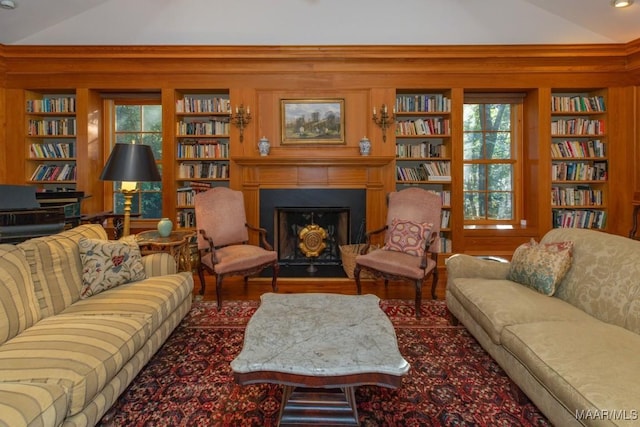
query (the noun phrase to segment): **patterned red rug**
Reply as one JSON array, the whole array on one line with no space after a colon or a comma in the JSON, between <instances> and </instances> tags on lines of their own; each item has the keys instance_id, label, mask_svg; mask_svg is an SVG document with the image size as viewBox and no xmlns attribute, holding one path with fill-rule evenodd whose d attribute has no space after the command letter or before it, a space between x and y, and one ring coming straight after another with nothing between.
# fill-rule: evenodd
<instances>
[{"instance_id":1,"label":"patterned red rug","mask_svg":"<svg viewBox=\"0 0 640 427\"><path fill-rule=\"evenodd\" d=\"M417 321L414 316L413 301L385 300L380 303L396 328L400 351L412 367L400 389L390 389L374 386L362 386L355 389L361 426L551 426L533 404L514 394L516 387L500 368L463 327L450 325L448 312L444 301L425 301L422 306L423 317ZM99 426L182 426L186 427L203 426L277 426L282 387L269 384L241 386L235 384L229 364L241 350L245 325L258 306L258 301L225 301L221 313L217 312L214 302L196 302L188 315L102 420Z\"/></svg>"}]
</instances>

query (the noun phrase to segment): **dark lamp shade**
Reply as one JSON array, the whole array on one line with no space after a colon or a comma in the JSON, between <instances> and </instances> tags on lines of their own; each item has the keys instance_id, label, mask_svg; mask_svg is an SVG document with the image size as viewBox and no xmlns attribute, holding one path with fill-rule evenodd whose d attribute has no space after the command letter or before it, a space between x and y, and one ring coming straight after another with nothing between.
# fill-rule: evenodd
<instances>
[{"instance_id":1,"label":"dark lamp shade","mask_svg":"<svg viewBox=\"0 0 640 427\"><path fill-rule=\"evenodd\" d=\"M161 176L156 165L152 150L150 146L142 144L132 144L116 143L99 178L104 181L123 181L136 182L161 181Z\"/></svg>"}]
</instances>

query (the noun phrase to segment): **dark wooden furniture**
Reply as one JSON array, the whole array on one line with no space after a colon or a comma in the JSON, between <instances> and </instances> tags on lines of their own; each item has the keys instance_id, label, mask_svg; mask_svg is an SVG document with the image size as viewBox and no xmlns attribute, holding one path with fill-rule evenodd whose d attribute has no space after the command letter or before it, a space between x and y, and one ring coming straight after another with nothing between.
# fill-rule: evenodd
<instances>
[{"instance_id":1,"label":"dark wooden furniture","mask_svg":"<svg viewBox=\"0 0 640 427\"><path fill-rule=\"evenodd\" d=\"M170 235L166 237L160 236L159 232L155 230L140 232L136 236L137 243L140 246L142 255L146 255L159 252L167 252L174 257L179 271L192 271L191 261L190 244L195 235L195 231L185 230L172 231Z\"/></svg>"},{"instance_id":2,"label":"dark wooden furniture","mask_svg":"<svg viewBox=\"0 0 640 427\"><path fill-rule=\"evenodd\" d=\"M41 207L36 198L36 187L27 185L0 185L0 243L18 243L31 238L49 235L57 233L64 229L66 218L63 206Z\"/></svg>"}]
</instances>

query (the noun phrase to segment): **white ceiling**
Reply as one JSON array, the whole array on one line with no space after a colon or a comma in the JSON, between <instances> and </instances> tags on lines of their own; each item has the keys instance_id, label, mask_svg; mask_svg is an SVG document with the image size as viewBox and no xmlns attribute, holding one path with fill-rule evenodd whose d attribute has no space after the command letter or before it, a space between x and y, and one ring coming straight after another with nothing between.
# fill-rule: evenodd
<instances>
[{"instance_id":1,"label":"white ceiling","mask_svg":"<svg viewBox=\"0 0 640 427\"><path fill-rule=\"evenodd\" d=\"M640 38L640 0L627 9L613 9L610 0L223 0L14 0L17 6L14 10L0 9L0 44L11 45L326 45L427 45L625 43Z\"/></svg>"}]
</instances>

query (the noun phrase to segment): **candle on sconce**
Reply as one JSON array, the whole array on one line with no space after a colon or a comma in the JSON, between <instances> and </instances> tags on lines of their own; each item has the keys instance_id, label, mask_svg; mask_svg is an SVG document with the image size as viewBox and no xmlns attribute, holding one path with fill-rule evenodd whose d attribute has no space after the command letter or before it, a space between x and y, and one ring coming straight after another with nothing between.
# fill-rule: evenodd
<instances>
[{"instance_id":1,"label":"candle on sconce","mask_svg":"<svg viewBox=\"0 0 640 427\"><path fill-rule=\"evenodd\" d=\"M373 107L373 115L376 115L376 107Z\"/></svg>"},{"instance_id":2,"label":"candle on sconce","mask_svg":"<svg viewBox=\"0 0 640 427\"><path fill-rule=\"evenodd\" d=\"M247 107L247 114L250 114L250 107Z\"/></svg>"}]
</instances>

